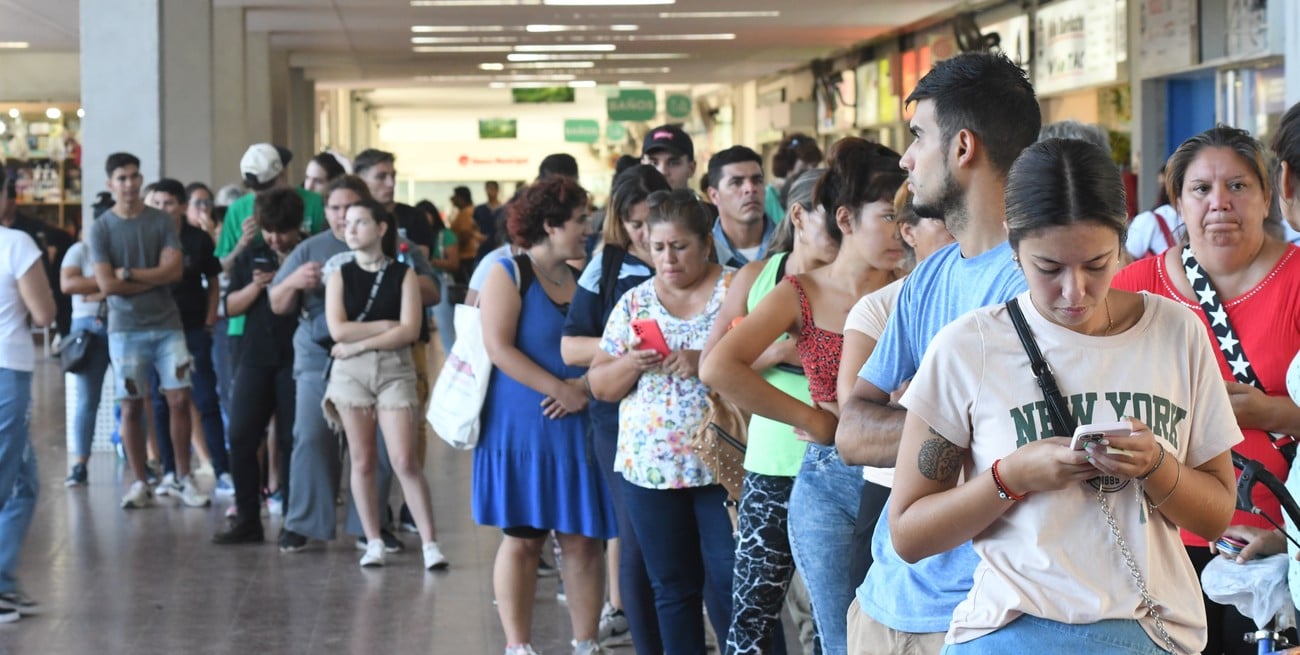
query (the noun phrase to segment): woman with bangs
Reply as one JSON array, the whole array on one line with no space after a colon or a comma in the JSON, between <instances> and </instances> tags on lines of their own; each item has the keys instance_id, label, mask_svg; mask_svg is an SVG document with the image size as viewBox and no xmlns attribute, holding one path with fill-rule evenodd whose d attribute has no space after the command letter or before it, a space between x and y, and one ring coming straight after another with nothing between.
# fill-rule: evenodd
<instances>
[{"instance_id":1,"label":"woman with bangs","mask_svg":"<svg viewBox=\"0 0 1300 655\"><path fill-rule=\"evenodd\" d=\"M833 444L838 421L837 382L846 316L858 299L898 279L904 251L893 207L893 196L905 180L896 152L859 138L846 138L836 143L828 159L829 169L813 191L817 202L825 211L828 236L840 245L838 256L828 265L803 274L787 276L760 304L725 336L711 352L702 370L704 380L741 408L793 426L796 436L809 444L789 500L789 538L795 562L807 586L823 653L833 654L846 652L846 614L858 582L843 573L842 564L850 555L862 484L861 468L843 464ZM808 405L777 388L753 370L753 364L781 333L794 336L814 405ZM758 643L743 646L742 652L764 652Z\"/></svg>"}]
</instances>

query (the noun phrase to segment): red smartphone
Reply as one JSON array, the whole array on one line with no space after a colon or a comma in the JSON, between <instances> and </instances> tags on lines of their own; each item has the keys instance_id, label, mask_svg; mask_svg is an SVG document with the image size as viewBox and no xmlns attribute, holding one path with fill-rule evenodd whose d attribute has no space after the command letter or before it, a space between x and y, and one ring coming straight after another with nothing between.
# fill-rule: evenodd
<instances>
[{"instance_id":1,"label":"red smartphone","mask_svg":"<svg viewBox=\"0 0 1300 655\"><path fill-rule=\"evenodd\" d=\"M657 321L650 319L635 319L631 321L631 329L641 341L636 349L651 350L658 352L662 357L667 357L671 352Z\"/></svg>"}]
</instances>

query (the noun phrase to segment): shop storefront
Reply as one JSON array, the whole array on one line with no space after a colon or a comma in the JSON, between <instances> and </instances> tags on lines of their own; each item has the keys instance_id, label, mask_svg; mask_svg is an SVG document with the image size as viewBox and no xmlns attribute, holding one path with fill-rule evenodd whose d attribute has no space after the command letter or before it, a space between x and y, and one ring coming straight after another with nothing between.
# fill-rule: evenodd
<instances>
[{"instance_id":1,"label":"shop storefront","mask_svg":"<svg viewBox=\"0 0 1300 655\"><path fill-rule=\"evenodd\" d=\"M81 162L80 107L74 103L0 103L0 156L14 182L19 212L37 218L75 234L81 225Z\"/></svg>"}]
</instances>

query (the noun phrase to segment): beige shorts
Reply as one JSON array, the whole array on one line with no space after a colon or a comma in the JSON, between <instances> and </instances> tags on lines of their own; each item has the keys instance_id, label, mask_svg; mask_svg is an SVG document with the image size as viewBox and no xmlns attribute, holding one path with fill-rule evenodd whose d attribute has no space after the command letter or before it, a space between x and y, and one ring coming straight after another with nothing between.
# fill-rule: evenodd
<instances>
[{"instance_id":1,"label":"beige shorts","mask_svg":"<svg viewBox=\"0 0 1300 655\"><path fill-rule=\"evenodd\" d=\"M847 619L847 630L848 654L853 655L937 655L944 647L945 633L907 633L895 630L880 623L863 611L855 597L848 610Z\"/></svg>"},{"instance_id":2,"label":"beige shorts","mask_svg":"<svg viewBox=\"0 0 1300 655\"><path fill-rule=\"evenodd\" d=\"M368 408L389 409L415 409L419 405L414 364L409 347L396 350L368 351L348 359L338 359L333 362L322 406L327 423L336 431L342 431L339 409Z\"/></svg>"}]
</instances>

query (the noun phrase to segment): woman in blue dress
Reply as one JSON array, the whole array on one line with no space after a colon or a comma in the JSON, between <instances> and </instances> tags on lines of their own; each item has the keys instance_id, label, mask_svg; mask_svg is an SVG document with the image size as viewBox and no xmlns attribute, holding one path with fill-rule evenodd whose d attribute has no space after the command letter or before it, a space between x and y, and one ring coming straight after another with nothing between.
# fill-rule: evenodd
<instances>
[{"instance_id":1,"label":"woman in blue dress","mask_svg":"<svg viewBox=\"0 0 1300 655\"><path fill-rule=\"evenodd\" d=\"M615 535L615 518L588 439L588 393L584 368L565 365L559 352L562 330L579 274L566 261L582 258L589 229L586 219L587 195L572 179L555 178L534 184L510 205L507 227L512 240L525 251L520 256L495 262L481 292L484 343L494 367L484 408L481 440L474 454L472 515L479 524L500 526L504 534L494 565L494 590L506 639L506 655L534 654L529 642L538 562L546 535L553 530L563 553L561 574L567 594L576 655L601 652L595 640L603 598L603 541Z\"/></svg>"}]
</instances>

